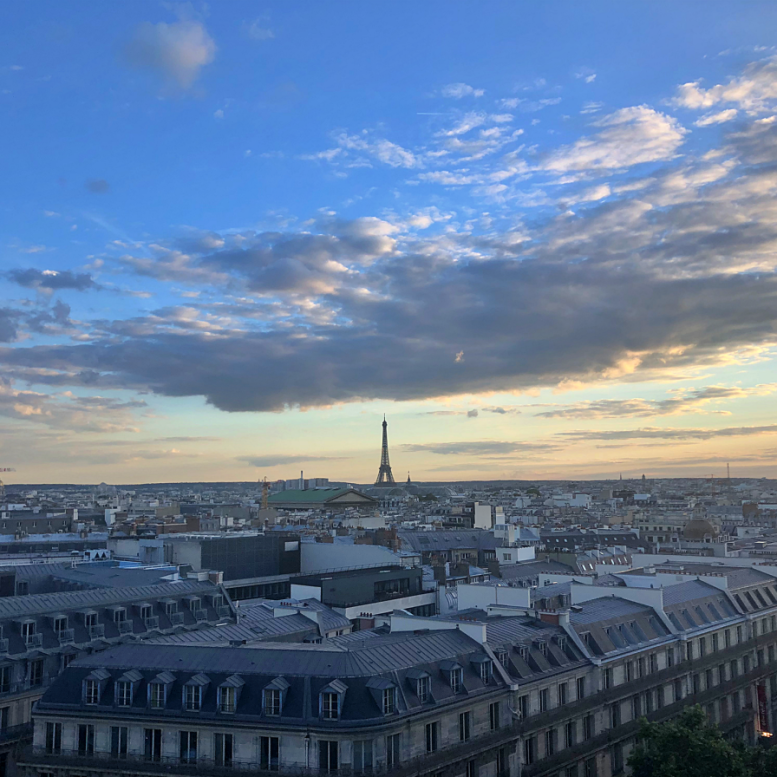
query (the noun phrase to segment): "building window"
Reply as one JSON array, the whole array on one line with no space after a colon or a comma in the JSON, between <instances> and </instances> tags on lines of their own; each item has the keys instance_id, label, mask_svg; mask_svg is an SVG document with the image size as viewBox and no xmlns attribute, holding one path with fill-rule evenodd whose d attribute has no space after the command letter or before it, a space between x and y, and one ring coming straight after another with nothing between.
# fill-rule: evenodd
<instances>
[{"instance_id":1,"label":"building window","mask_svg":"<svg viewBox=\"0 0 777 777\"><path fill-rule=\"evenodd\" d=\"M547 688L540 690L539 695L539 708L541 713L547 711L549 708L549 692Z\"/></svg>"},{"instance_id":2,"label":"building window","mask_svg":"<svg viewBox=\"0 0 777 777\"><path fill-rule=\"evenodd\" d=\"M743 642L743 629L741 625L736 626L736 630L737 644L739 644Z\"/></svg>"},{"instance_id":3,"label":"building window","mask_svg":"<svg viewBox=\"0 0 777 777\"><path fill-rule=\"evenodd\" d=\"M99 683L94 680L85 680L85 703L88 705L97 705L99 702Z\"/></svg>"},{"instance_id":4,"label":"building window","mask_svg":"<svg viewBox=\"0 0 777 777\"><path fill-rule=\"evenodd\" d=\"M616 702L610 705L610 727L615 728L620 725L620 702Z\"/></svg>"},{"instance_id":5,"label":"building window","mask_svg":"<svg viewBox=\"0 0 777 777\"><path fill-rule=\"evenodd\" d=\"M146 728L144 731L144 755L146 760L157 762L161 761L162 743L162 729L156 729Z\"/></svg>"},{"instance_id":6,"label":"building window","mask_svg":"<svg viewBox=\"0 0 777 777\"><path fill-rule=\"evenodd\" d=\"M220 687L218 690L218 700L219 711L223 713L235 713L236 701L235 688L231 687Z\"/></svg>"},{"instance_id":7,"label":"building window","mask_svg":"<svg viewBox=\"0 0 777 777\"><path fill-rule=\"evenodd\" d=\"M584 771L585 777L597 777L596 757L587 759L584 763Z\"/></svg>"},{"instance_id":8,"label":"building window","mask_svg":"<svg viewBox=\"0 0 777 777\"><path fill-rule=\"evenodd\" d=\"M325 772L337 771L339 765L338 752L338 741L323 740L319 742L319 770ZM275 740L277 743L277 738L270 738Z\"/></svg>"},{"instance_id":9,"label":"building window","mask_svg":"<svg viewBox=\"0 0 777 777\"><path fill-rule=\"evenodd\" d=\"M426 753L432 753L437 751L439 742L439 721L426 724L425 729L425 735Z\"/></svg>"},{"instance_id":10,"label":"building window","mask_svg":"<svg viewBox=\"0 0 777 777\"><path fill-rule=\"evenodd\" d=\"M429 698L429 682L430 678L426 676L419 678L417 682L417 695L419 700L422 704L427 702Z\"/></svg>"},{"instance_id":11,"label":"building window","mask_svg":"<svg viewBox=\"0 0 777 777\"><path fill-rule=\"evenodd\" d=\"M120 707L129 707L132 703L132 683L130 683L125 680L116 683L116 704Z\"/></svg>"},{"instance_id":12,"label":"building window","mask_svg":"<svg viewBox=\"0 0 777 777\"><path fill-rule=\"evenodd\" d=\"M43 684L43 673L44 663L43 659L37 659L29 662L29 683L30 687L37 687Z\"/></svg>"},{"instance_id":13,"label":"building window","mask_svg":"<svg viewBox=\"0 0 777 777\"><path fill-rule=\"evenodd\" d=\"M702 657L706 655L706 638L700 637L698 644L699 652L699 656Z\"/></svg>"},{"instance_id":14,"label":"building window","mask_svg":"<svg viewBox=\"0 0 777 777\"><path fill-rule=\"evenodd\" d=\"M58 755L61 753L62 737L62 723L57 723L47 722L46 727L46 735L45 750L47 754L53 754Z\"/></svg>"},{"instance_id":15,"label":"building window","mask_svg":"<svg viewBox=\"0 0 777 777\"><path fill-rule=\"evenodd\" d=\"M611 668L605 668L603 671L603 685L605 690L610 689L612 685L613 676Z\"/></svg>"},{"instance_id":16,"label":"building window","mask_svg":"<svg viewBox=\"0 0 777 777\"><path fill-rule=\"evenodd\" d=\"M674 666L675 652L673 647L668 647L666 653L666 659L667 667L670 668Z\"/></svg>"},{"instance_id":17,"label":"building window","mask_svg":"<svg viewBox=\"0 0 777 777\"><path fill-rule=\"evenodd\" d=\"M270 716L280 716L281 712L281 691L278 689L268 689L264 691L264 714Z\"/></svg>"},{"instance_id":18,"label":"building window","mask_svg":"<svg viewBox=\"0 0 777 777\"><path fill-rule=\"evenodd\" d=\"M718 633L714 633L712 636L712 648L713 652L715 652L719 650L719 637Z\"/></svg>"},{"instance_id":19,"label":"building window","mask_svg":"<svg viewBox=\"0 0 777 777\"><path fill-rule=\"evenodd\" d=\"M678 678L673 681L674 697L675 702L681 701L683 697L682 688L682 680Z\"/></svg>"},{"instance_id":20,"label":"building window","mask_svg":"<svg viewBox=\"0 0 777 777\"><path fill-rule=\"evenodd\" d=\"M400 733L386 736L386 762L387 768L391 768L400 764Z\"/></svg>"},{"instance_id":21,"label":"building window","mask_svg":"<svg viewBox=\"0 0 777 777\"><path fill-rule=\"evenodd\" d=\"M587 740L593 737L595 733L595 729L594 718L593 714L589 714L584 717L583 722L583 728L584 738Z\"/></svg>"},{"instance_id":22,"label":"building window","mask_svg":"<svg viewBox=\"0 0 777 777\"><path fill-rule=\"evenodd\" d=\"M566 704L568 700L568 694L567 692L568 688L567 683L560 683L557 690L558 702L558 706L562 706Z\"/></svg>"},{"instance_id":23,"label":"building window","mask_svg":"<svg viewBox=\"0 0 777 777\"><path fill-rule=\"evenodd\" d=\"M151 683L149 687L149 701L151 708L158 709L164 708L165 704L165 686L161 683Z\"/></svg>"},{"instance_id":24,"label":"building window","mask_svg":"<svg viewBox=\"0 0 777 777\"><path fill-rule=\"evenodd\" d=\"M649 665L649 672L652 674L658 671L657 658L656 654L650 654L648 661Z\"/></svg>"},{"instance_id":25,"label":"building window","mask_svg":"<svg viewBox=\"0 0 777 777\"><path fill-rule=\"evenodd\" d=\"M555 753L556 733L555 729L550 729L545 732L545 753L546 757L550 757Z\"/></svg>"},{"instance_id":26,"label":"building window","mask_svg":"<svg viewBox=\"0 0 777 777\"><path fill-rule=\"evenodd\" d=\"M564 777L578 777L578 764L574 764L566 768L564 775Z\"/></svg>"},{"instance_id":27,"label":"building window","mask_svg":"<svg viewBox=\"0 0 777 777\"><path fill-rule=\"evenodd\" d=\"M228 734L218 733L214 735L214 759L217 766L223 766L228 767L232 766L233 756L233 734Z\"/></svg>"},{"instance_id":28,"label":"building window","mask_svg":"<svg viewBox=\"0 0 777 777\"><path fill-rule=\"evenodd\" d=\"M501 725L500 706L500 702L494 702L489 705L489 722L490 730L494 731L499 729Z\"/></svg>"},{"instance_id":29,"label":"building window","mask_svg":"<svg viewBox=\"0 0 777 777\"><path fill-rule=\"evenodd\" d=\"M183 764L195 764L197 761L197 732L193 731L181 731L179 734L179 744L180 762Z\"/></svg>"},{"instance_id":30,"label":"building window","mask_svg":"<svg viewBox=\"0 0 777 777\"><path fill-rule=\"evenodd\" d=\"M395 711L395 688L391 688L383 689L382 696L382 710L384 715L389 714L393 714Z\"/></svg>"},{"instance_id":31,"label":"building window","mask_svg":"<svg viewBox=\"0 0 777 777\"><path fill-rule=\"evenodd\" d=\"M455 693L459 693L462 688L462 670L459 668L450 671L450 686L454 694Z\"/></svg>"},{"instance_id":32,"label":"building window","mask_svg":"<svg viewBox=\"0 0 777 777\"><path fill-rule=\"evenodd\" d=\"M373 740L357 740L353 742L353 751L352 766L354 771L359 772L371 772L373 765Z\"/></svg>"},{"instance_id":33,"label":"building window","mask_svg":"<svg viewBox=\"0 0 777 777\"><path fill-rule=\"evenodd\" d=\"M481 681L485 684L488 684L491 678L492 674L492 661L487 661L480 663L479 668L479 673Z\"/></svg>"},{"instance_id":34,"label":"building window","mask_svg":"<svg viewBox=\"0 0 777 777\"><path fill-rule=\"evenodd\" d=\"M332 692L324 692L322 695L322 717L325 719L338 719L339 715L339 694Z\"/></svg>"},{"instance_id":35,"label":"building window","mask_svg":"<svg viewBox=\"0 0 777 777\"><path fill-rule=\"evenodd\" d=\"M474 759L467 762L466 773L466 777L478 777L478 770L476 761Z\"/></svg>"},{"instance_id":36,"label":"building window","mask_svg":"<svg viewBox=\"0 0 777 777\"><path fill-rule=\"evenodd\" d=\"M509 772L509 764L507 748L502 747L497 752L497 759L496 763L497 769L497 777L505 777Z\"/></svg>"},{"instance_id":37,"label":"building window","mask_svg":"<svg viewBox=\"0 0 777 777\"><path fill-rule=\"evenodd\" d=\"M568 721L564 727L564 737L565 747L568 748L574 746L576 737L575 732L576 726L574 721Z\"/></svg>"},{"instance_id":38,"label":"building window","mask_svg":"<svg viewBox=\"0 0 777 777\"><path fill-rule=\"evenodd\" d=\"M467 711L459 714L459 735L460 741L469 741L471 734L471 712Z\"/></svg>"},{"instance_id":39,"label":"building window","mask_svg":"<svg viewBox=\"0 0 777 777\"><path fill-rule=\"evenodd\" d=\"M523 761L524 765L529 765L533 764L536 758L536 737L529 737L523 740Z\"/></svg>"},{"instance_id":40,"label":"building window","mask_svg":"<svg viewBox=\"0 0 777 777\"><path fill-rule=\"evenodd\" d=\"M737 677L738 673L738 661L735 659L730 662L731 678L733 679Z\"/></svg>"},{"instance_id":41,"label":"building window","mask_svg":"<svg viewBox=\"0 0 777 777\"><path fill-rule=\"evenodd\" d=\"M688 661L692 661L693 659L693 645L692 641L688 641L686 644L686 657Z\"/></svg>"},{"instance_id":42,"label":"building window","mask_svg":"<svg viewBox=\"0 0 777 777\"><path fill-rule=\"evenodd\" d=\"M11 667L7 665L0 667L0 693L6 693L10 692Z\"/></svg>"},{"instance_id":43,"label":"building window","mask_svg":"<svg viewBox=\"0 0 777 777\"><path fill-rule=\"evenodd\" d=\"M612 774L618 774L624 771L623 745L621 743L616 743L612 749L611 754Z\"/></svg>"},{"instance_id":44,"label":"building window","mask_svg":"<svg viewBox=\"0 0 777 777\"><path fill-rule=\"evenodd\" d=\"M641 698L639 694L632 695L632 719L637 720L641 716L642 712L641 702Z\"/></svg>"},{"instance_id":45,"label":"building window","mask_svg":"<svg viewBox=\"0 0 777 777\"><path fill-rule=\"evenodd\" d=\"M36 631L36 625L34 621L26 621L21 624L21 633L25 644L28 644L31 640Z\"/></svg>"},{"instance_id":46,"label":"building window","mask_svg":"<svg viewBox=\"0 0 777 777\"><path fill-rule=\"evenodd\" d=\"M114 758L126 758L128 751L128 727L124 726L111 726L111 756Z\"/></svg>"},{"instance_id":47,"label":"building window","mask_svg":"<svg viewBox=\"0 0 777 777\"><path fill-rule=\"evenodd\" d=\"M193 685L184 685L184 709L187 711L199 711L201 708L201 687Z\"/></svg>"},{"instance_id":48,"label":"building window","mask_svg":"<svg viewBox=\"0 0 777 777\"><path fill-rule=\"evenodd\" d=\"M529 695L521 695L518 700L518 710L522 719L526 719L529 714Z\"/></svg>"},{"instance_id":49,"label":"building window","mask_svg":"<svg viewBox=\"0 0 777 777\"><path fill-rule=\"evenodd\" d=\"M728 648L731 646L731 636L730 629L726 629L724 633L724 637L725 647Z\"/></svg>"},{"instance_id":50,"label":"building window","mask_svg":"<svg viewBox=\"0 0 777 777\"><path fill-rule=\"evenodd\" d=\"M577 679L576 683L577 697L578 700L585 698L585 677L581 677Z\"/></svg>"},{"instance_id":51,"label":"building window","mask_svg":"<svg viewBox=\"0 0 777 777\"><path fill-rule=\"evenodd\" d=\"M663 707L665 702L664 691L664 686L662 685L657 687L656 691L657 707L659 709Z\"/></svg>"},{"instance_id":52,"label":"building window","mask_svg":"<svg viewBox=\"0 0 777 777\"><path fill-rule=\"evenodd\" d=\"M94 726L91 724L78 724L78 756L92 756L94 753Z\"/></svg>"},{"instance_id":53,"label":"building window","mask_svg":"<svg viewBox=\"0 0 777 777\"><path fill-rule=\"evenodd\" d=\"M67 617L58 617L54 619L53 626L54 630L58 637L67 629L68 622Z\"/></svg>"}]
</instances>

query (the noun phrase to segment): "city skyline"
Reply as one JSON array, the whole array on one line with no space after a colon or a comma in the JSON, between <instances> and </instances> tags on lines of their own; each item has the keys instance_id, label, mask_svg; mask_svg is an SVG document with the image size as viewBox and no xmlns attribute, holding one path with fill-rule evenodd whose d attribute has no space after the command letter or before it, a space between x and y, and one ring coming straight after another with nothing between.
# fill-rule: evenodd
<instances>
[{"instance_id":1,"label":"city skyline","mask_svg":"<svg viewBox=\"0 0 777 777\"><path fill-rule=\"evenodd\" d=\"M534 7L496 2L484 9L462 3L323 7L235 2L223 7L137 2L127 6L41 2L4 8L0 88L7 151L0 185L0 466L16 468L5 482L121 483L272 480L304 470L310 476L372 484L380 465L381 419L387 415L394 479L422 481L726 476L777 477L776 365L777 105L777 6L758 2L737 6L669 4Z\"/></svg>"}]
</instances>

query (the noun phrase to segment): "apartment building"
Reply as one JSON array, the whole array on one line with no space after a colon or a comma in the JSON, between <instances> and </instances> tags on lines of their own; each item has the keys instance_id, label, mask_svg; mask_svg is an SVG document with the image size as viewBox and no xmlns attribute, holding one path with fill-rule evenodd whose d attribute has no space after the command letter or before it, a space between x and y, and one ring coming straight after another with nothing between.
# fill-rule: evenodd
<instances>
[{"instance_id":1,"label":"apartment building","mask_svg":"<svg viewBox=\"0 0 777 777\"><path fill-rule=\"evenodd\" d=\"M378 628L324 640L320 645L263 644L245 648L127 645L73 662L36 705L34 743L19 760L27 777L152 773L189 774L194 767L210 771L222 768L319 774L335 771L475 777L612 777L623 772L642 717L655 721L668 720L689 704L699 703L727 735L754 741L760 734L773 732L777 694L777 578L760 570L728 568L718 576L700 568L699 578L652 587L632 577L628 586L570 584L570 608L561 611L524 613L503 604L468 610L452 618L418 617L396 611Z\"/></svg>"},{"instance_id":2,"label":"apartment building","mask_svg":"<svg viewBox=\"0 0 777 777\"><path fill-rule=\"evenodd\" d=\"M220 622L234 623L236 617L233 606L221 588L208 581L187 581L135 587L100 588L0 598L0 768L5 769L9 756L19 742L32 737L31 712L33 705L71 662L87 654L96 654L112 645L203 628Z\"/></svg>"}]
</instances>

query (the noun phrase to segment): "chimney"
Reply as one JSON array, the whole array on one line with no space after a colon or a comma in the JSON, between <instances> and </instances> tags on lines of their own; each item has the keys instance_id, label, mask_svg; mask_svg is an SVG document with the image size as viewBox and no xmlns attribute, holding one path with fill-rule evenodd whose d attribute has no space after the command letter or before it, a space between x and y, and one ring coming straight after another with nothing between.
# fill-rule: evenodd
<instances>
[{"instance_id":1,"label":"chimney","mask_svg":"<svg viewBox=\"0 0 777 777\"><path fill-rule=\"evenodd\" d=\"M304 490L304 475L302 470L301 469L300 475L299 486L299 490Z\"/></svg>"}]
</instances>

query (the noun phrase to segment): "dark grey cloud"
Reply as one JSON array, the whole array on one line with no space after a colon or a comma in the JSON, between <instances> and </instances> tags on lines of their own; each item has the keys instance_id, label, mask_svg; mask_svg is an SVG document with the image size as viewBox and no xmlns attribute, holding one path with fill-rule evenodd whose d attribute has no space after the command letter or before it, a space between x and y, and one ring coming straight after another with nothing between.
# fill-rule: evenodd
<instances>
[{"instance_id":1,"label":"dark grey cloud","mask_svg":"<svg viewBox=\"0 0 777 777\"><path fill-rule=\"evenodd\" d=\"M593 382L615 378L634 381L737 360L740 349L750 357L763 354L777 342L777 275L775 269L777 169L768 158L750 151L744 133L764 132L743 126L726 139L725 162L684 159L617 194L604 203L546 217L517 231L514 222L475 235L461 225L422 239L383 220L323 218L306 231L198 233L186 247L176 238L156 240L158 255L122 256L118 265L126 271L231 295L232 304L162 308L132 319L95 322L88 342L0 348L0 360L14 376L46 369L49 383L136 388L174 397L200 396L225 411L268 411L371 399L418 400L457 394L522 390L569 381ZM661 401L567 407L567 417L611 417L695 411L717 395L678 395Z\"/></svg>"},{"instance_id":2,"label":"dark grey cloud","mask_svg":"<svg viewBox=\"0 0 777 777\"><path fill-rule=\"evenodd\" d=\"M281 465L310 462L342 460L347 457L310 456L298 455L270 455L260 456L238 456L236 460L255 467L271 467Z\"/></svg>"},{"instance_id":3,"label":"dark grey cloud","mask_svg":"<svg viewBox=\"0 0 777 777\"><path fill-rule=\"evenodd\" d=\"M110 188L110 184L105 179L89 179L84 184L87 191L96 194L104 194L109 192Z\"/></svg>"},{"instance_id":4,"label":"dark grey cloud","mask_svg":"<svg viewBox=\"0 0 777 777\"><path fill-rule=\"evenodd\" d=\"M6 276L12 281L24 287L52 291L68 289L83 291L99 288L89 273L76 273L69 271L46 271L30 268L28 269L13 269L7 272Z\"/></svg>"},{"instance_id":5,"label":"dark grey cloud","mask_svg":"<svg viewBox=\"0 0 777 777\"><path fill-rule=\"evenodd\" d=\"M18 333L17 329L18 311L6 308L0 308L0 342L6 343L15 341Z\"/></svg>"}]
</instances>

